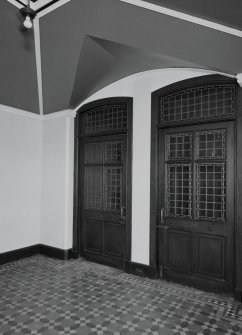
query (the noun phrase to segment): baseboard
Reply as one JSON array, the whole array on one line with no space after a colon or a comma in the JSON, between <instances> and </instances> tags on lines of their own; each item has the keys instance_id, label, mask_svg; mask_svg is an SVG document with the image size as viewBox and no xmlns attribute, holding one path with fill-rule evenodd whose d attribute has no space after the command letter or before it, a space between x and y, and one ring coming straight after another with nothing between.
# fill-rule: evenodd
<instances>
[{"instance_id":1,"label":"baseboard","mask_svg":"<svg viewBox=\"0 0 242 335\"><path fill-rule=\"evenodd\" d=\"M63 260L67 260L73 258L74 258L74 253L73 255L72 249L61 249L45 245L41 244L40 245L40 254L42 254L51 257Z\"/></svg>"},{"instance_id":2,"label":"baseboard","mask_svg":"<svg viewBox=\"0 0 242 335\"><path fill-rule=\"evenodd\" d=\"M156 279L158 276L158 272L156 268L146 265L138 263L130 262L125 261L125 272L138 276L142 277L146 277L152 279Z\"/></svg>"},{"instance_id":3,"label":"baseboard","mask_svg":"<svg viewBox=\"0 0 242 335\"><path fill-rule=\"evenodd\" d=\"M28 257L38 254L40 250L40 247L38 243L37 245L35 245L19 249L3 253L0 254L0 265L11 262L15 261Z\"/></svg>"},{"instance_id":4,"label":"baseboard","mask_svg":"<svg viewBox=\"0 0 242 335\"><path fill-rule=\"evenodd\" d=\"M0 254L0 265L1 265L15 261L28 257L33 256L38 254L42 254L51 257L63 260L68 260L74 258L74 254L70 248L66 250L53 247L41 244L31 246L3 253Z\"/></svg>"}]
</instances>

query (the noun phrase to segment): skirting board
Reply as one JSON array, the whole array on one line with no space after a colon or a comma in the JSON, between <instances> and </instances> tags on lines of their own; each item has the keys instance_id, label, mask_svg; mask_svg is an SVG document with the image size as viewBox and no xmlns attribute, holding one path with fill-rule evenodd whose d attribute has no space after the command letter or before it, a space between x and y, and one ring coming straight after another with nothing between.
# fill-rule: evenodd
<instances>
[{"instance_id":1,"label":"skirting board","mask_svg":"<svg viewBox=\"0 0 242 335\"><path fill-rule=\"evenodd\" d=\"M0 254L0 265L18 260L38 254L42 254L51 257L63 260L67 260L73 258L74 256L72 252L72 249L65 250L40 244L39 244L31 246L3 253Z\"/></svg>"},{"instance_id":2,"label":"skirting board","mask_svg":"<svg viewBox=\"0 0 242 335\"><path fill-rule=\"evenodd\" d=\"M0 254L0 265L11 262L19 260L23 258L32 256L38 254L40 249L39 245L34 245L32 246L23 248L7 252L3 253Z\"/></svg>"}]
</instances>

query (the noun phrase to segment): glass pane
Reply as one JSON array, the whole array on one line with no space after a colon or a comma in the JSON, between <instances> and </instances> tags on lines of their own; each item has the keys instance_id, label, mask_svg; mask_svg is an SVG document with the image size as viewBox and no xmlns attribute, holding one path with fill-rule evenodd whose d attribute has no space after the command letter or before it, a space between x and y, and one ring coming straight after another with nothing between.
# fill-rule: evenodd
<instances>
[{"instance_id":1,"label":"glass pane","mask_svg":"<svg viewBox=\"0 0 242 335\"><path fill-rule=\"evenodd\" d=\"M102 208L102 167L98 166L88 166L86 167L85 168L85 209L101 210Z\"/></svg>"},{"instance_id":2,"label":"glass pane","mask_svg":"<svg viewBox=\"0 0 242 335\"><path fill-rule=\"evenodd\" d=\"M123 161L123 142L121 141L111 141L105 143L104 154L104 163L122 163Z\"/></svg>"},{"instance_id":3,"label":"glass pane","mask_svg":"<svg viewBox=\"0 0 242 335\"><path fill-rule=\"evenodd\" d=\"M226 130L224 129L221 129L217 130L209 130L205 131L197 132L196 137L196 149L197 153L196 154L198 159L207 159L205 158L214 159L218 159L225 158L226 154L226 149L225 145L226 141Z\"/></svg>"},{"instance_id":4,"label":"glass pane","mask_svg":"<svg viewBox=\"0 0 242 335\"><path fill-rule=\"evenodd\" d=\"M235 114L235 85L222 84L224 85L208 85L190 89L184 90L165 96L160 99L160 119L161 123L173 123L181 121L185 121L211 118Z\"/></svg>"},{"instance_id":5,"label":"glass pane","mask_svg":"<svg viewBox=\"0 0 242 335\"><path fill-rule=\"evenodd\" d=\"M168 135L168 160L185 159L191 159L192 157L192 134L186 133L187 134L180 133L176 134Z\"/></svg>"},{"instance_id":6,"label":"glass pane","mask_svg":"<svg viewBox=\"0 0 242 335\"><path fill-rule=\"evenodd\" d=\"M198 219L213 220L220 220L225 221L225 170L225 163L201 163L196 165L197 184L196 199L196 216Z\"/></svg>"},{"instance_id":7,"label":"glass pane","mask_svg":"<svg viewBox=\"0 0 242 335\"><path fill-rule=\"evenodd\" d=\"M168 164L167 192L168 196L167 201L167 216L175 216L192 217L192 164Z\"/></svg>"},{"instance_id":8,"label":"glass pane","mask_svg":"<svg viewBox=\"0 0 242 335\"><path fill-rule=\"evenodd\" d=\"M127 129L127 104L119 104L117 105L110 105L94 108L85 113L82 114L82 134L92 134L110 131L120 130Z\"/></svg>"},{"instance_id":9,"label":"glass pane","mask_svg":"<svg viewBox=\"0 0 242 335\"><path fill-rule=\"evenodd\" d=\"M123 171L122 167L117 167L114 166L110 167L104 167L104 211L113 212L120 212L122 197L122 177Z\"/></svg>"},{"instance_id":10,"label":"glass pane","mask_svg":"<svg viewBox=\"0 0 242 335\"><path fill-rule=\"evenodd\" d=\"M103 160L102 148L102 144L100 143L88 143L86 144L85 145L85 163L88 164L102 164Z\"/></svg>"}]
</instances>

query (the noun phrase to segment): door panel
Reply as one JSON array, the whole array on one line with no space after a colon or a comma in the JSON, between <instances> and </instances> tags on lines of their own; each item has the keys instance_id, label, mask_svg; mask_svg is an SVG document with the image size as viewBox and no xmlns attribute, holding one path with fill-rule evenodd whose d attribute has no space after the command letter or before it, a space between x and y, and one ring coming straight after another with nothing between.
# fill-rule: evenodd
<instances>
[{"instance_id":1,"label":"door panel","mask_svg":"<svg viewBox=\"0 0 242 335\"><path fill-rule=\"evenodd\" d=\"M233 284L233 273L234 253L233 249L234 217L234 141L233 121L189 126L162 129L159 130L159 200L160 208L164 208L164 221L159 225L160 233L159 243L164 246L158 249L164 254L159 257L162 261L162 272L164 278L177 280L196 285L206 289L215 289L232 290Z\"/></svg>"},{"instance_id":2,"label":"door panel","mask_svg":"<svg viewBox=\"0 0 242 335\"><path fill-rule=\"evenodd\" d=\"M226 261L225 257L226 245L226 241L225 237L207 235L203 234L196 234L195 236L194 245L195 249L194 256L194 273L195 273L212 277L217 277L225 280L225 273Z\"/></svg>"},{"instance_id":3,"label":"door panel","mask_svg":"<svg viewBox=\"0 0 242 335\"><path fill-rule=\"evenodd\" d=\"M168 230L167 233L167 250L166 265L183 272L183 271L189 273L190 271L190 252L191 247L190 238L190 233L186 232L170 230Z\"/></svg>"},{"instance_id":4,"label":"door panel","mask_svg":"<svg viewBox=\"0 0 242 335\"><path fill-rule=\"evenodd\" d=\"M104 242L104 254L106 255L110 255L114 257L122 257L122 228L123 228L121 224L112 223L108 222L104 222L104 238L103 236Z\"/></svg>"},{"instance_id":5,"label":"door panel","mask_svg":"<svg viewBox=\"0 0 242 335\"><path fill-rule=\"evenodd\" d=\"M99 221L87 220L85 220L84 228L85 242L85 250L88 251L99 253L101 252L101 226Z\"/></svg>"}]
</instances>

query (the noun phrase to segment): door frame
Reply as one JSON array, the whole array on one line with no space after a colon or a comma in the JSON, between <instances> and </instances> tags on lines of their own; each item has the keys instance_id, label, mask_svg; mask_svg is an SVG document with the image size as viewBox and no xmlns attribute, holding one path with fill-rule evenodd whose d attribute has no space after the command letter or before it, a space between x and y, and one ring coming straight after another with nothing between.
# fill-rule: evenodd
<instances>
[{"instance_id":1,"label":"door frame","mask_svg":"<svg viewBox=\"0 0 242 335\"><path fill-rule=\"evenodd\" d=\"M110 98L106 98L93 101L84 105L77 111L77 115L75 120L74 135L74 186L73 219L73 254L75 258L79 258L81 251L81 232L83 223L81 219L81 203L80 198L83 192L81 185L80 170L81 166L80 161L81 156L80 151L80 120L81 114L93 108L111 104L126 103L128 108L128 121L127 130L123 131L110 132L106 135L110 136L122 134L126 135L127 143L126 164L127 162L126 189L126 237L124 257L124 267L126 263L131 261L131 245L132 241L131 236L131 230L132 224L131 220L132 216L132 146L133 124L133 98L129 97L114 97ZM96 135L100 137L106 134L105 133Z\"/></svg>"},{"instance_id":2,"label":"door frame","mask_svg":"<svg viewBox=\"0 0 242 335\"><path fill-rule=\"evenodd\" d=\"M205 76L192 78L177 82L152 92L151 101L151 168L150 191L150 266L156 267L158 273L159 272L158 245L157 218L159 217L158 190L158 170L159 162L158 149L159 129L164 127L158 122L159 110L159 99L163 96L173 93L182 89L187 89L202 85L211 84L237 84L235 79L226 77L221 75L207 75ZM235 130L236 128L236 115L224 118L222 117L214 119L201 121L198 123L205 123L235 120ZM235 182L235 193L234 197L235 201L235 232L238 227L238 220L236 220L238 213L236 213L236 201L237 203L236 193L238 193L238 187ZM239 109L238 106L241 105L241 94L239 95L236 88L236 113ZM172 127L187 125L197 123L193 121L189 122L181 122L177 124L173 124ZM237 176L236 165L235 163L235 181ZM235 135L235 157L236 155L236 133ZM235 261L235 269L236 267L236 258ZM235 249L237 245L235 242ZM234 162L238 165L238 162ZM236 255L236 249L234 254ZM240 223L241 227L242 223Z\"/></svg>"}]
</instances>

